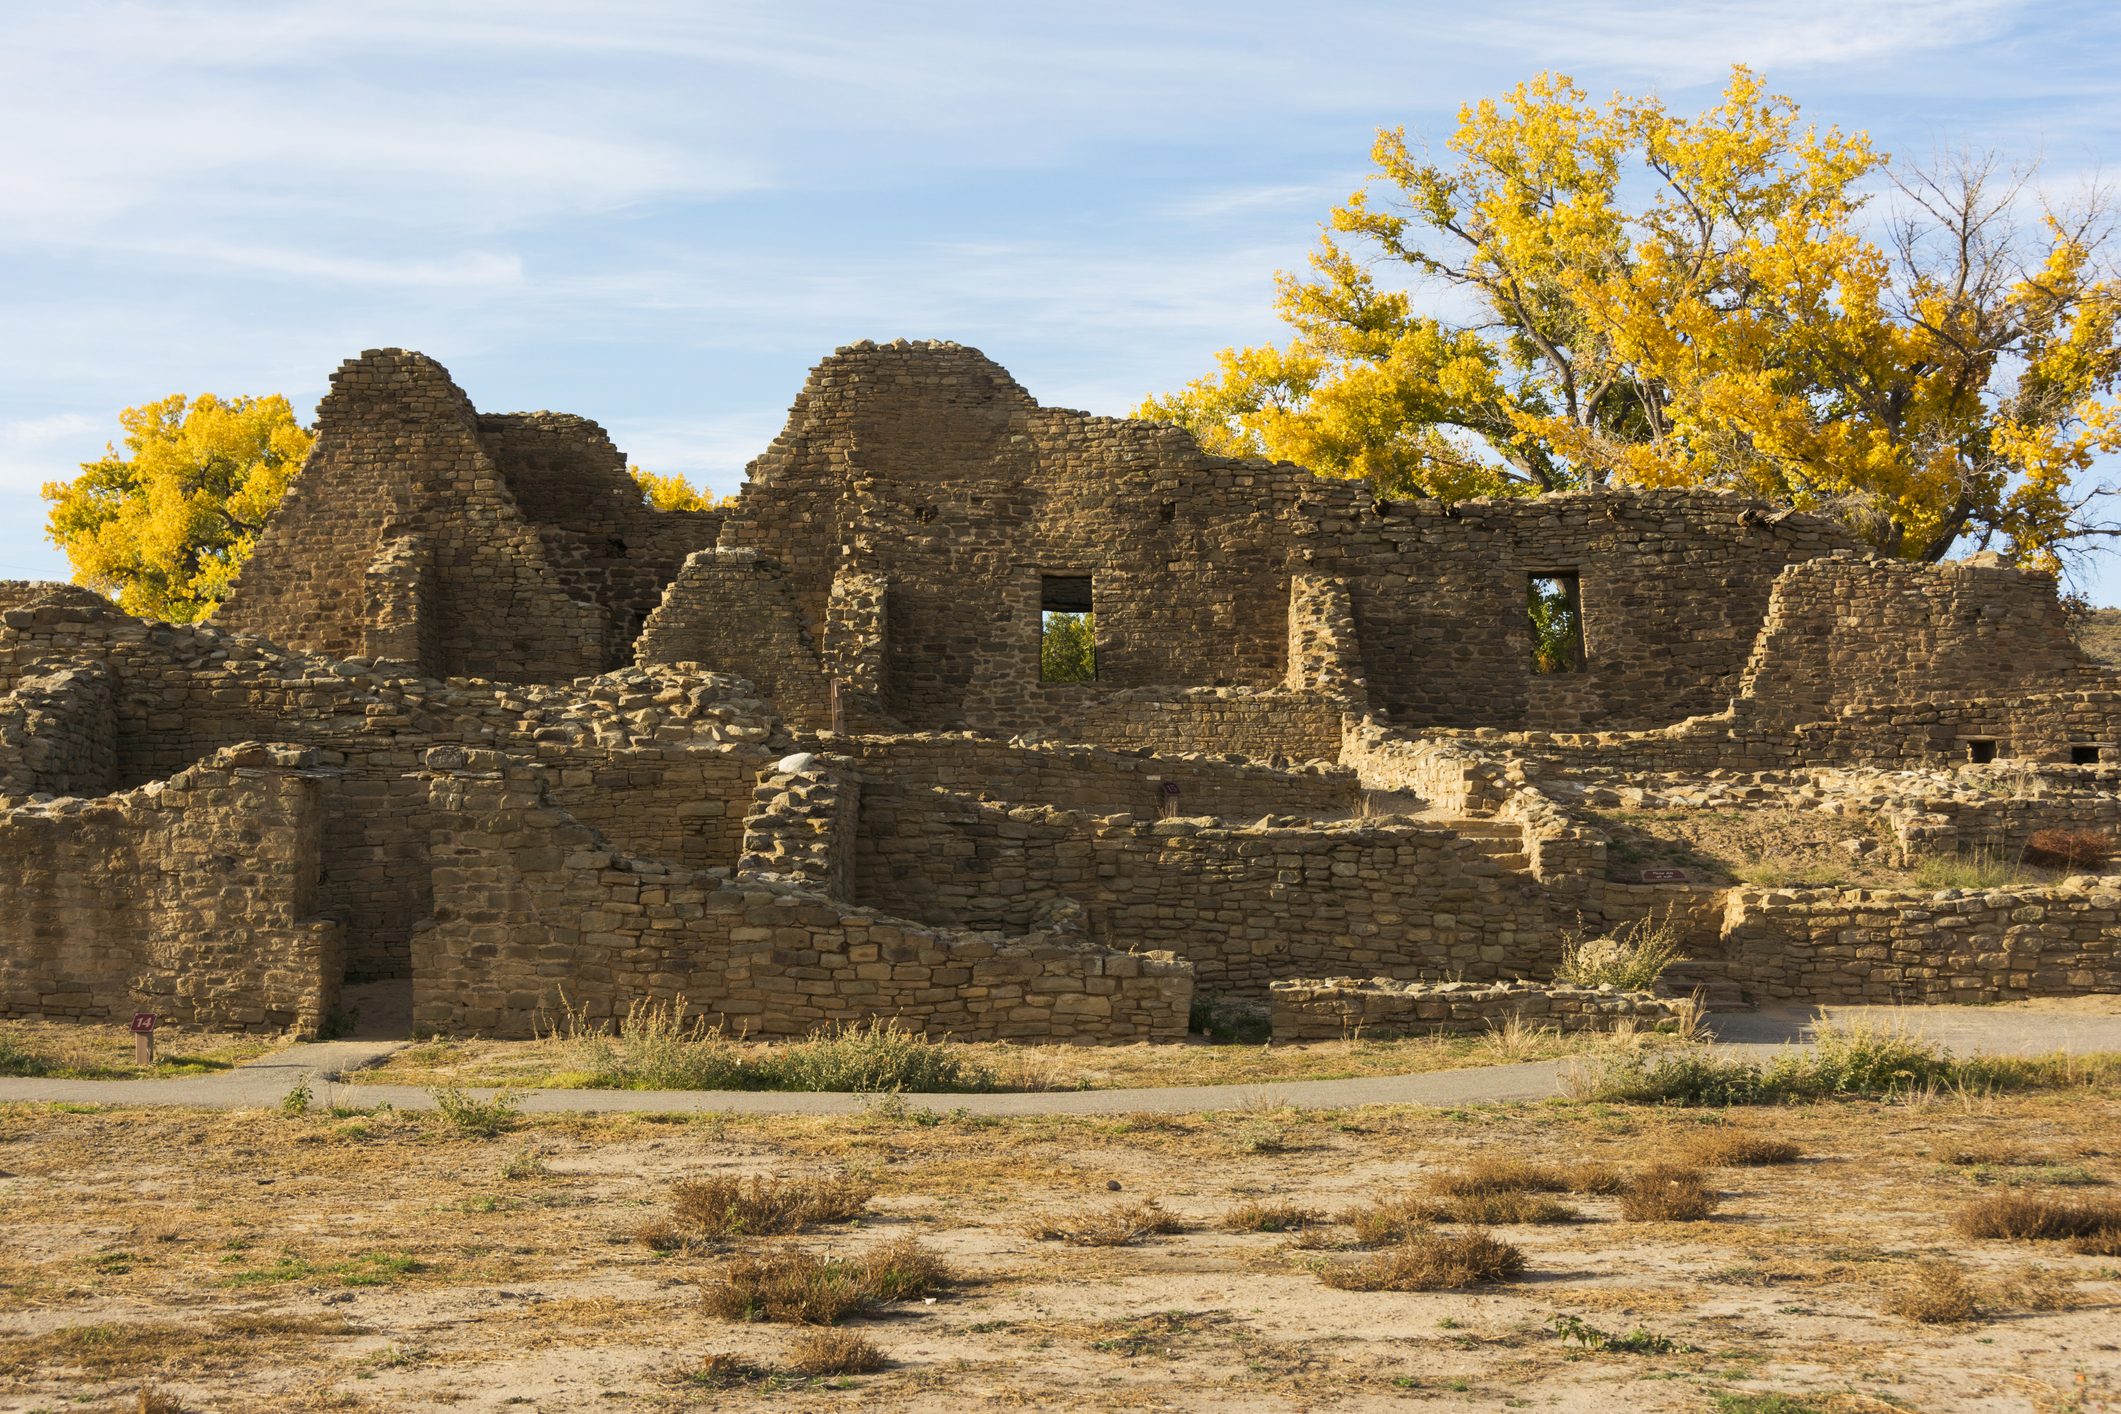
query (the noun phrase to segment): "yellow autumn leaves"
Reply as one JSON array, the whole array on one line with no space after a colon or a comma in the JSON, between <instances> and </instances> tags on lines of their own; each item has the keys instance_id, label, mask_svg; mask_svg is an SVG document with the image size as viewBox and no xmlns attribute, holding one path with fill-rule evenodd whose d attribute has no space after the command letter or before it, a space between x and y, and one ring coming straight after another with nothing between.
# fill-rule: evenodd
<instances>
[{"instance_id":1,"label":"yellow autumn leaves","mask_svg":"<svg viewBox=\"0 0 2121 1414\"><path fill-rule=\"evenodd\" d=\"M1937 174L1891 174L1866 137L1802 124L1796 108L1739 67L1718 104L1689 118L1651 99L1592 100L1566 76L1546 75L1462 110L1445 165L1421 160L1398 129L1379 133L1371 182L1333 212L1306 275L1278 275L1278 311L1293 332L1287 345L1224 350L1213 373L1137 410L1191 428L1212 451L1269 455L1370 482L1387 495L1527 494L1585 484L1718 485L1841 515L1889 553L1936 559L1964 536L2040 564L2087 527L2079 477L2121 442L2115 402L2121 289L2097 268L2099 225L2049 215L2028 242L2021 183L1976 160Z\"/></svg>"},{"instance_id":2,"label":"yellow autumn leaves","mask_svg":"<svg viewBox=\"0 0 2121 1414\"><path fill-rule=\"evenodd\" d=\"M121 412L126 455L111 449L104 459L84 464L76 480L45 484L50 538L67 552L78 582L112 596L127 613L181 623L204 617L225 597L267 516L277 505L313 441L282 396L222 399L209 394L192 398L176 395Z\"/></svg>"}]
</instances>

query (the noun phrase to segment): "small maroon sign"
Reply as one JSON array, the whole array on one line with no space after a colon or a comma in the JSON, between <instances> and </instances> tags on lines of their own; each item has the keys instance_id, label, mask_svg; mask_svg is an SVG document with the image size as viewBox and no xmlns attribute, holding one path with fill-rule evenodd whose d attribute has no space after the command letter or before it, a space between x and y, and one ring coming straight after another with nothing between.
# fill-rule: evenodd
<instances>
[{"instance_id":1,"label":"small maroon sign","mask_svg":"<svg viewBox=\"0 0 2121 1414\"><path fill-rule=\"evenodd\" d=\"M1686 882L1685 870L1674 868L1646 868L1641 871L1640 881L1644 883L1681 883Z\"/></svg>"},{"instance_id":2,"label":"small maroon sign","mask_svg":"<svg viewBox=\"0 0 2121 1414\"><path fill-rule=\"evenodd\" d=\"M156 1014L144 1012L133 1014L130 1024L130 1032L139 1035L147 1035L153 1033L156 1028L157 1018Z\"/></svg>"}]
</instances>

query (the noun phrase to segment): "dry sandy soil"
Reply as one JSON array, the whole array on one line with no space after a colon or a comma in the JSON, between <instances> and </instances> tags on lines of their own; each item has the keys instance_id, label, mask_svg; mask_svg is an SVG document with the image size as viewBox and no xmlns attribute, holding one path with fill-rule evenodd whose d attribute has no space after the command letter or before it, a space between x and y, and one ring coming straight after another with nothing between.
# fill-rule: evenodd
<instances>
[{"instance_id":1,"label":"dry sandy soil","mask_svg":"<svg viewBox=\"0 0 2121 1414\"><path fill-rule=\"evenodd\" d=\"M1837 1103L1717 1112L1570 1103L1457 1110L1262 1111L1207 1117L934 1120L879 1107L858 1118L608 1117L521 1122L492 1139L458 1134L439 1116L0 1109L0 1409L375 1410L430 1409L1534 1409L1801 1414L1808 1410L2111 1410L2121 1385L2121 1258L1954 1235L1953 1213L1995 1191L2103 1198L2121 1178L2121 1092L2107 1089L2009 1097ZM1724 1123L1795 1140L1805 1157L1785 1166L1710 1170L1722 1206L1705 1222L1624 1221L1614 1198L1563 1195L1581 1221L1493 1229L1525 1253L1522 1279L1467 1291L1355 1293L1322 1284L1319 1266L1355 1260L1342 1223L1301 1235L1223 1231L1220 1217L1247 1202L1277 1199L1332 1215L1485 1156L1636 1166ZM857 1254L909 1234L948 1260L963 1282L934 1301L891 1306L856 1325L892 1362L876 1374L819 1378L784 1374L795 1331L708 1315L700 1291L736 1257L786 1249ZM838 1175L875 1184L868 1218L807 1233L655 1250L640 1235L669 1225L671 1182L710 1174ZM1076 1247L1028 1236L1027 1219L1159 1200L1188 1230L1117 1247ZM1926 1325L1885 1312L1925 1262L1944 1258L1974 1286L1980 1310L1964 1322ZM1670 1341L1665 1353L1587 1349L1556 1334L1557 1318ZM716 1353L753 1368L726 1382L703 1375Z\"/></svg>"}]
</instances>

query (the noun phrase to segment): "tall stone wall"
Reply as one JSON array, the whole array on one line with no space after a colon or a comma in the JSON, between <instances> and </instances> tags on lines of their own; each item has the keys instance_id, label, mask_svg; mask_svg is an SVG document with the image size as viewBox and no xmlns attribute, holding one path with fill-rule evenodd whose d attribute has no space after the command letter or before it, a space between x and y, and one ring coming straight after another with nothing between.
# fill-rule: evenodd
<instances>
[{"instance_id":1,"label":"tall stone wall","mask_svg":"<svg viewBox=\"0 0 2121 1414\"><path fill-rule=\"evenodd\" d=\"M1998 558L1932 566L1839 555L1788 568L1774 580L1772 601L1742 682L1742 692L1763 718L1795 724L1832 720L1853 707L1883 704L1894 707L2121 685L2121 680L2091 664L2074 640L2057 603L2053 576L2009 567Z\"/></svg>"},{"instance_id":2,"label":"tall stone wall","mask_svg":"<svg viewBox=\"0 0 2121 1414\"><path fill-rule=\"evenodd\" d=\"M513 681L557 682L615 667L684 554L719 535L719 515L660 518L642 503L617 452L594 422L552 414L478 415L441 365L422 354L374 349L340 367L318 412L318 440L216 618L224 626L334 657L424 655L412 666L430 676L473 675Z\"/></svg>"},{"instance_id":3,"label":"tall stone wall","mask_svg":"<svg viewBox=\"0 0 2121 1414\"><path fill-rule=\"evenodd\" d=\"M815 728L830 724L830 687L812 629L805 624L783 567L751 551L701 550L690 557L648 620L635 648L640 666L692 664L745 678L774 702L790 721Z\"/></svg>"},{"instance_id":4,"label":"tall stone wall","mask_svg":"<svg viewBox=\"0 0 2121 1414\"><path fill-rule=\"evenodd\" d=\"M440 823L435 864L435 919L415 940L416 1026L518 1037L564 1002L595 1019L617 1019L635 1002L684 999L713 1020L757 1036L793 1036L836 1023L895 1017L911 1027L961 1038L1095 1042L1179 1039L1184 1033L1191 992L1191 969L1167 956L1129 954L1093 946L1061 927L1014 937L924 927L850 906L801 884L763 874L728 876L628 857L548 801L540 772L490 753L444 749L431 754L433 809Z\"/></svg>"},{"instance_id":5,"label":"tall stone wall","mask_svg":"<svg viewBox=\"0 0 2121 1414\"><path fill-rule=\"evenodd\" d=\"M0 1007L0 1014L112 1021L144 1009L176 1021L234 1030L316 1030L333 1004L344 968L338 926L316 916L322 817L319 788L327 777L308 753L250 744L223 751L164 782L96 800L70 798L0 809Z\"/></svg>"},{"instance_id":6,"label":"tall stone wall","mask_svg":"<svg viewBox=\"0 0 2121 1414\"><path fill-rule=\"evenodd\" d=\"M1370 702L1396 727L1649 728L1723 707L1737 690L1779 570L1853 544L1841 529L1805 515L1765 516L1753 502L1716 492L1578 493L1519 500L1373 503L1321 479L1308 486L1302 551L1306 572L1336 579L1348 587ZM1578 578L1586 665L1579 673L1536 674L1526 592L1530 575L1570 573Z\"/></svg>"}]
</instances>

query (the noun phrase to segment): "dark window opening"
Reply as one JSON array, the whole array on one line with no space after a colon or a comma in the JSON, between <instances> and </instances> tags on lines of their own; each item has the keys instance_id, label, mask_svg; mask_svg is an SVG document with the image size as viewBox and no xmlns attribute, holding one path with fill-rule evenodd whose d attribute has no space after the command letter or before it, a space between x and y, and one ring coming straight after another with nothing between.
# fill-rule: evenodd
<instances>
[{"instance_id":1,"label":"dark window opening","mask_svg":"<svg viewBox=\"0 0 2121 1414\"><path fill-rule=\"evenodd\" d=\"M1997 740L1988 738L1970 738L1965 741L1968 762L1974 764L1986 764L1994 761L1997 756Z\"/></svg>"},{"instance_id":2,"label":"dark window opening","mask_svg":"<svg viewBox=\"0 0 2121 1414\"><path fill-rule=\"evenodd\" d=\"M1087 576L1041 576L1040 675L1043 682L1087 682L1096 679L1095 644L1095 618L1091 579Z\"/></svg>"},{"instance_id":3,"label":"dark window opening","mask_svg":"<svg viewBox=\"0 0 2121 1414\"><path fill-rule=\"evenodd\" d=\"M2097 765L2101 759L2101 748L2096 745L2072 745L2070 749L2071 763L2077 765Z\"/></svg>"},{"instance_id":4,"label":"dark window opening","mask_svg":"<svg viewBox=\"0 0 2121 1414\"><path fill-rule=\"evenodd\" d=\"M1574 572L1528 575L1527 609L1532 636L1534 672L1543 674L1582 671L1586 664L1578 577Z\"/></svg>"}]
</instances>

